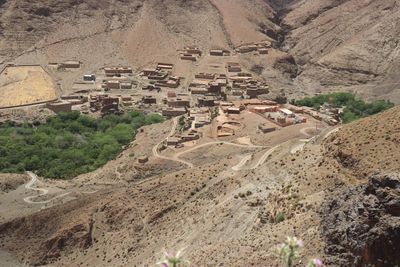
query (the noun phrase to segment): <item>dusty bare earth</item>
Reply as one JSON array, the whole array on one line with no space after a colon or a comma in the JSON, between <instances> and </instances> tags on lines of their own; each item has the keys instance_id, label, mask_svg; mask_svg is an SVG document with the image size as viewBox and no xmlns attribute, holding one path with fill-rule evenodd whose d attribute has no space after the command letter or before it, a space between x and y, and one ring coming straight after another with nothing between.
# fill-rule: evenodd
<instances>
[{"instance_id":1,"label":"dusty bare earth","mask_svg":"<svg viewBox=\"0 0 400 267\"><path fill-rule=\"evenodd\" d=\"M63 92L69 92L73 81L79 79L83 72L90 73L104 66L116 65L151 66L156 62L163 61L177 64L178 75L185 75L193 71L195 64L178 60L177 51L187 45L196 45L207 55L210 48L222 48L230 50L241 44L269 40L274 44L267 55L255 55L251 53L240 55L241 64L246 63L246 69L251 70L255 65L271 86L272 91L284 90L293 97L331 90L343 90L354 91L367 98L382 97L400 103L398 72L399 59L399 25L397 20L400 10L399 3L395 0L369 1L357 0L338 1L334 0L303 1L227 1L223 0L203 1L198 0L184 1L167 0L163 1L148 0L100 1L71 1L45 0L35 3L25 0L3 1L0 7L0 64L11 62L22 64L45 64L71 59L80 60L83 64L81 71L70 70L54 74L54 79L59 81Z\"/></svg>"},{"instance_id":2,"label":"dusty bare earth","mask_svg":"<svg viewBox=\"0 0 400 267\"><path fill-rule=\"evenodd\" d=\"M399 2L394 0L372 1L364 1L360 0L344 1L327 0L319 1L307 1L296 1L293 6L289 7L288 14L284 16L283 23L287 25L290 30L284 45L295 58L300 68L300 73L295 83L310 91L323 91L327 88L339 90L346 90L351 89L362 95L372 98L379 95L398 102L400 93L398 76L396 72L399 62L398 34L400 27L398 20L400 9Z\"/></svg>"},{"instance_id":3,"label":"dusty bare earth","mask_svg":"<svg viewBox=\"0 0 400 267\"><path fill-rule=\"evenodd\" d=\"M338 131L324 130L314 139L293 152L293 148L298 146L298 137L282 144L269 153L269 148L243 151L233 147L212 145L205 152L213 155L213 163L207 163L207 156L203 161L201 156L204 152L200 147L197 157L182 157L186 160L193 160L193 169L177 163L176 167L169 161L152 157L147 167L155 173L144 180L136 180L132 167L138 164L125 153L151 153L151 148L134 150L135 144L166 138L171 121L161 125L146 127L129 149L115 162L111 162L94 173L73 179L75 186L81 184L100 191L89 194L76 194L74 200L48 206L43 210L24 217L15 216L0 226L2 250L11 252L19 261L32 264L50 264L54 266L152 266L160 258L163 249L186 248L185 256L196 266L215 266L221 264L232 266L278 266L274 253L274 246L288 235L294 235L304 239L306 246L302 253L304 259L318 256L323 258L329 266L349 266L354 258L369 260L355 248L353 256L339 262L329 258L336 250L325 250L333 242L322 228L324 212L321 205L349 186L363 186L373 172L388 173L399 172L398 131L400 109L396 108L382 114L343 127ZM277 224L275 220L277 213L284 213L285 220ZM387 132L390 138L383 137L374 127L378 125L382 132ZM253 168L263 155L267 157L257 168ZM374 152L384 155L392 155L384 158L375 156ZM243 156L255 154L243 163ZM164 168L166 172L158 175L156 170ZM121 176L113 172L112 166L116 167ZM162 127L165 131L153 136ZM232 169L241 162L240 168ZM367 161L362 160L371 154ZM351 158L341 156L350 154ZM304 135L299 138L310 138ZM287 127L288 132L294 131Z\"/></svg>"},{"instance_id":4,"label":"dusty bare earth","mask_svg":"<svg viewBox=\"0 0 400 267\"><path fill-rule=\"evenodd\" d=\"M289 234L303 239L306 245L302 252L302 263L312 257L321 257L328 266L361 266L366 263L389 264L380 259L396 260L398 236L393 235L393 252L370 253L388 232L398 233L398 174L400 170L400 111L398 107L382 114L359 121L336 130L315 123L310 117L308 123L279 129L275 133L263 134L257 128L261 121L256 115L243 112L235 136L215 139L207 128L202 139L182 148L160 149L158 145L169 136L174 125L172 121L143 128L134 141L114 160L94 172L82 175L70 181L51 181L30 175L0 175L0 265L95 266L152 266L161 258L163 249L185 249L185 257L195 266L278 266L275 255L275 246ZM239 61L244 69L266 79L273 93L283 89L291 97L333 90L351 90L366 98L384 97L400 104L399 75L399 2L394 0L241 1L165 0L74 1L70 0L0 1L0 63L39 64L75 59L83 63L79 70L49 71L52 80L60 85L60 93L71 93L74 81L82 78L82 74L95 72L105 66L128 65L138 68L151 66L160 61L174 63L176 74L185 77L187 83L196 72L212 70L217 73L225 73L225 62ZM196 63L179 61L177 50L186 45L196 45L206 54L213 48L224 48L233 52L236 45L269 39L273 44L267 55L236 54L218 59L204 54ZM45 119L49 114L35 109L1 111L1 120L14 119L20 120ZM360 236L348 235L345 243L337 240L337 233L346 234L353 230ZM354 211L353 202L363 203L364 207ZM137 163L142 156L150 158L146 164ZM276 221L279 213L285 218L282 222ZM374 220L380 216L389 220ZM356 216L350 221L346 215Z\"/></svg>"},{"instance_id":5,"label":"dusty bare earth","mask_svg":"<svg viewBox=\"0 0 400 267\"><path fill-rule=\"evenodd\" d=\"M10 191L15 190L17 187L26 182L27 178L25 175L11 174L0 174L0 192L2 193L6 193Z\"/></svg>"},{"instance_id":6,"label":"dusty bare earth","mask_svg":"<svg viewBox=\"0 0 400 267\"><path fill-rule=\"evenodd\" d=\"M48 73L40 66L17 66L13 67L6 67L1 73L0 78L0 93L2 97L0 99L0 108L28 105L49 101L57 99L57 91L56 87Z\"/></svg>"}]
</instances>

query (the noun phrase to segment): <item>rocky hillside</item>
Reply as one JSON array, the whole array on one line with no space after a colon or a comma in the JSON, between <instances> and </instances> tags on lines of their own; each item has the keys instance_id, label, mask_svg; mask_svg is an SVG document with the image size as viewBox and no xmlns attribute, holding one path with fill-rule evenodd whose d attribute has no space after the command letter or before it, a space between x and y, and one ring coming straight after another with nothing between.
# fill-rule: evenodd
<instances>
[{"instance_id":1,"label":"rocky hillside","mask_svg":"<svg viewBox=\"0 0 400 267\"><path fill-rule=\"evenodd\" d=\"M356 123L344 127L337 133L331 136L325 145L326 157L334 159L337 166L342 169L352 176L360 180L368 179L369 176L382 170L389 172L395 172L399 171L400 145L400 126L399 121L400 107L395 107L387 112L361 120Z\"/></svg>"},{"instance_id":2,"label":"rocky hillside","mask_svg":"<svg viewBox=\"0 0 400 267\"><path fill-rule=\"evenodd\" d=\"M399 82L397 72L400 62L399 52L400 48L399 41L400 25L398 19L400 12L399 2L395 0L369 1L357 0L331 0L309 1L295 1L285 12L283 23L287 28L287 36L282 48L289 50L300 67L300 71L296 84L307 89L306 91L313 92L323 91L327 88L344 89L352 89L370 97L380 95L399 103L400 97Z\"/></svg>"},{"instance_id":3,"label":"rocky hillside","mask_svg":"<svg viewBox=\"0 0 400 267\"><path fill-rule=\"evenodd\" d=\"M328 266L363 266L369 263L377 263L383 258L393 263L399 250L398 243L398 180L399 166L398 131L400 108L395 108L381 114L345 126L328 137L321 136L312 143L307 144L302 151L292 154L290 144L281 145L259 169L232 171L232 165L238 163L231 155L219 154L227 151L223 146L215 146L204 153L212 153L213 164L201 163L201 157L197 159L198 167L155 176L141 183L127 182L122 188L115 186L91 195L84 195L67 204L55 206L28 216L15 219L0 225L0 248L14 253L19 260L33 264L50 264L57 266L84 266L86 262L98 266L118 266L151 265L159 260L163 249L178 249L186 247L185 256L196 266L217 266L223 264L229 266L280 266L274 255L275 248L287 235L296 236L304 240L303 262L312 257L322 257ZM96 171L96 176L110 176L108 165ZM389 235L393 243L381 250L375 250ZM121 160L131 161L131 158L123 156ZM97 178L89 175L87 182ZM379 176L372 174L379 170Z\"/></svg>"},{"instance_id":4,"label":"rocky hillside","mask_svg":"<svg viewBox=\"0 0 400 267\"><path fill-rule=\"evenodd\" d=\"M400 239L400 178L398 173L396 174L386 174L374 175L370 177L368 184L358 186L338 191L326 201L322 214L323 218L322 229L327 241L326 251L329 256L326 262L334 266L355 266L359 267L372 265L377 267L392 266L396 266L400 264L400 247L398 243Z\"/></svg>"},{"instance_id":5,"label":"rocky hillside","mask_svg":"<svg viewBox=\"0 0 400 267\"><path fill-rule=\"evenodd\" d=\"M283 89L295 96L330 90L353 90L368 98L384 97L400 104L399 82L397 71L399 64L399 35L400 27L397 19L400 11L399 3L395 0L369 1L358 0L278 1L274 0L262 1L192 0L188 1L122 0L107 1L45 0L34 2L23 0L4 0L0 6L0 62L37 63L46 64L51 61L58 61L72 58L81 60L88 71L109 64L129 64L141 67L160 61L179 62L176 51L186 45L196 45L206 51L211 48L233 48L240 44L268 40L275 43L277 51L271 50L270 57L278 53L277 62L260 61L255 57L243 55L242 59L249 62L249 66L261 64L266 70L261 74L278 90ZM283 77L267 68L275 68Z\"/></svg>"},{"instance_id":6,"label":"rocky hillside","mask_svg":"<svg viewBox=\"0 0 400 267\"><path fill-rule=\"evenodd\" d=\"M33 2L24 0L11 1L5 0L0 4L0 33L2 37L0 44L0 54L3 60L8 60L13 59L25 51L39 49L43 46L49 46L58 42L63 42L69 39L77 39L99 34L105 31L118 28L117 24L123 25L133 15L140 9L142 5L141 1L126 1L122 0L118 1L74 1L69 1L47 0ZM61 28L65 30L71 27L70 31L64 32L63 36L52 37L53 32L54 33Z\"/></svg>"}]
</instances>

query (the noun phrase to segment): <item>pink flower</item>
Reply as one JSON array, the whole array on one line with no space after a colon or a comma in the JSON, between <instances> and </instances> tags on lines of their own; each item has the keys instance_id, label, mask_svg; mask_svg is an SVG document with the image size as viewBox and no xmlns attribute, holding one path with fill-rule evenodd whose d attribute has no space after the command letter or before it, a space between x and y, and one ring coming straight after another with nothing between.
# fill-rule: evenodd
<instances>
[{"instance_id":1,"label":"pink flower","mask_svg":"<svg viewBox=\"0 0 400 267\"><path fill-rule=\"evenodd\" d=\"M313 259L313 262L316 267L322 267L323 265L322 261L319 259Z\"/></svg>"},{"instance_id":2,"label":"pink flower","mask_svg":"<svg viewBox=\"0 0 400 267\"><path fill-rule=\"evenodd\" d=\"M296 243L298 247L303 247L303 241L294 237L295 238L293 238Z\"/></svg>"},{"instance_id":3,"label":"pink flower","mask_svg":"<svg viewBox=\"0 0 400 267\"><path fill-rule=\"evenodd\" d=\"M175 258L176 256L176 252L174 251L170 251L172 252L165 252L165 255L167 259Z\"/></svg>"}]
</instances>

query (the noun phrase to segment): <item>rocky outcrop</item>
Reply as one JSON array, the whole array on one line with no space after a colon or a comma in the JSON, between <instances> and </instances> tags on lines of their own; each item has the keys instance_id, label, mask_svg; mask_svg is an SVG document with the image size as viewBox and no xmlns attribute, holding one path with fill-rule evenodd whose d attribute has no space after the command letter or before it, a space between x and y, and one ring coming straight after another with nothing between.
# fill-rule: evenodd
<instances>
[{"instance_id":1,"label":"rocky outcrop","mask_svg":"<svg viewBox=\"0 0 400 267\"><path fill-rule=\"evenodd\" d=\"M26 176L21 174L0 174L0 194L2 193L6 193L16 189L26 181Z\"/></svg>"},{"instance_id":2,"label":"rocky outcrop","mask_svg":"<svg viewBox=\"0 0 400 267\"><path fill-rule=\"evenodd\" d=\"M337 192L326 201L322 211L322 233L325 237L326 241L326 252L328 256L327 263L333 266L374 266L379 267L400 265L400 174L380 174L370 177L368 184L354 187Z\"/></svg>"},{"instance_id":3,"label":"rocky outcrop","mask_svg":"<svg viewBox=\"0 0 400 267\"><path fill-rule=\"evenodd\" d=\"M274 68L280 70L281 72L290 76L290 78L294 78L297 76L298 68L295 60L293 56L289 55L283 55L285 56L278 57L275 61L273 65Z\"/></svg>"},{"instance_id":4,"label":"rocky outcrop","mask_svg":"<svg viewBox=\"0 0 400 267\"><path fill-rule=\"evenodd\" d=\"M18 218L0 225L0 239L7 244L1 243L0 248L14 252L20 260L28 261L28 263L35 266L47 264L56 260L63 254L71 252L75 250L84 250L91 246L93 241L93 236L92 232L94 223L93 216L94 210L90 207L91 201L84 200L82 201L74 201L63 206L50 208L26 217Z\"/></svg>"},{"instance_id":5,"label":"rocky outcrop","mask_svg":"<svg viewBox=\"0 0 400 267\"><path fill-rule=\"evenodd\" d=\"M89 247L92 243L92 235L93 221L94 220L90 219L83 223L78 223L66 229L61 229L46 240L41 244L40 251L44 252L41 256L37 258L37 262L34 264L45 264L54 260L60 257L61 253L69 250L78 248L81 249L85 249Z\"/></svg>"}]
</instances>

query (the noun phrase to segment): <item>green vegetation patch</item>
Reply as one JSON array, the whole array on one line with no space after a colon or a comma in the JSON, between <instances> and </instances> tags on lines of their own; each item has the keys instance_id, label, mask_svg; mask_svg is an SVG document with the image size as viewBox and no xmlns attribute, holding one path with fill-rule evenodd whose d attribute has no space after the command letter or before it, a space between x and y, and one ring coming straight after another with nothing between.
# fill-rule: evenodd
<instances>
[{"instance_id":1,"label":"green vegetation patch","mask_svg":"<svg viewBox=\"0 0 400 267\"><path fill-rule=\"evenodd\" d=\"M278 223L283 222L285 220L285 216L284 214L280 212L280 213L277 214L275 218L275 222Z\"/></svg>"},{"instance_id":2,"label":"green vegetation patch","mask_svg":"<svg viewBox=\"0 0 400 267\"><path fill-rule=\"evenodd\" d=\"M357 98L354 94L345 92L337 92L333 93L323 94L317 96L311 97L307 97L303 99L291 102L298 106L304 106L311 107L317 110L325 103L329 103L336 108L344 107L343 113L341 114L341 118L344 123L348 123L367 116L373 115L388 109L394 107L394 104L389 101L383 100L377 100L369 103Z\"/></svg>"},{"instance_id":3,"label":"green vegetation patch","mask_svg":"<svg viewBox=\"0 0 400 267\"><path fill-rule=\"evenodd\" d=\"M26 123L19 125L13 122L7 122L0 125L0 172L7 173L21 173L25 171L36 171L40 176L57 179L69 179L83 173L93 171L118 155L122 151L123 147L133 140L139 128L143 126L164 121L163 116L156 114L145 115L141 112L135 111L122 116L110 115L99 119L83 116L78 112L61 113L48 119L45 123Z\"/></svg>"}]
</instances>

